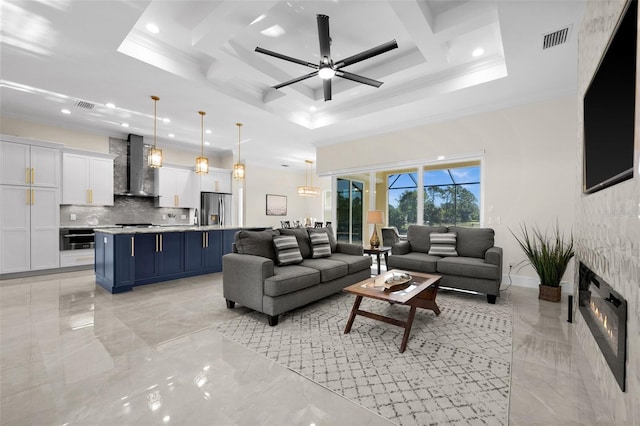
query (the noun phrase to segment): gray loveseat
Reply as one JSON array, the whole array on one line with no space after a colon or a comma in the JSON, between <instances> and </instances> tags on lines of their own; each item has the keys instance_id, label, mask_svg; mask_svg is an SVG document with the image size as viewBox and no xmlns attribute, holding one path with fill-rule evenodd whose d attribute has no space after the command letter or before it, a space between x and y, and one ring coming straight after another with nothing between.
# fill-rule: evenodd
<instances>
[{"instance_id":1,"label":"gray loveseat","mask_svg":"<svg viewBox=\"0 0 640 426\"><path fill-rule=\"evenodd\" d=\"M387 268L392 268L436 274L442 276L439 286L474 291L486 294L488 302L494 304L499 293L502 276L502 261L503 257L502 248L494 246L494 230L489 228L475 228L416 225L409 225L407 232L407 241L401 241L393 245L391 253L388 257ZM432 239L436 242L432 247Z\"/></svg>"},{"instance_id":2,"label":"gray loveseat","mask_svg":"<svg viewBox=\"0 0 640 426\"><path fill-rule=\"evenodd\" d=\"M323 298L340 291L345 287L370 277L372 260L369 256L364 256L363 247L359 245L337 242L331 228L319 228L315 229L295 228L261 231L238 231L235 236L234 252L223 256L223 292L228 308L234 308L236 303L268 315L269 325L274 326L278 324L278 315ZM300 263L278 266L278 254L273 245L274 236L282 235L295 236L302 258ZM326 233L331 251L327 257L313 258L313 250L309 233Z\"/></svg>"}]
</instances>

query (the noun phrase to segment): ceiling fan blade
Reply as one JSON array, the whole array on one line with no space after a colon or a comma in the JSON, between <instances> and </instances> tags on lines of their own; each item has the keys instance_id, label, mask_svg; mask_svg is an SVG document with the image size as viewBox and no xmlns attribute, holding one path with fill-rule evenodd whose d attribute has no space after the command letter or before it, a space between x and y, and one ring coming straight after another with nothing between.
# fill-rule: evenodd
<instances>
[{"instance_id":1,"label":"ceiling fan blade","mask_svg":"<svg viewBox=\"0 0 640 426\"><path fill-rule=\"evenodd\" d=\"M278 89L289 85L318 75L318 71L314 71L314 72L295 78L277 85L273 86L274 89Z\"/></svg>"},{"instance_id":2,"label":"ceiling fan blade","mask_svg":"<svg viewBox=\"0 0 640 426\"><path fill-rule=\"evenodd\" d=\"M331 79L326 79L324 80L323 80L324 100L328 101L332 99L332 92Z\"/></svg>"},{"instance_id":3,"label":"ceiling fan blade","mask_svg":"<svg viewBox=\"0 0 640 426\"><path fill-rule=\"evenodd\" d=\"M254 50L259 53L265 54L271 56L291 62L295 63L312 68L317 69L320 67L317 64L313 64L306 61L295 58L265 49L258 47Z\"/></svg>"},{"instance_id":4,"label":"ceiling fan blade","mask_svg":"<svg viewBox=\"0 0 640 426\"><path fill-rule=\"evenodd\" d=\"M365 77L355 74L340 70L337 70L335 75L349 80L368 85L373 86L377 88L381 86L384 83L382 82Z\"/></svg>"},{"instance_id":5,"label":"ceiling fan blade","mask_svg":"<svg viewBox=\"0 0 640 426\"><path fill-rule=\"evenodd\" d=\"M338 68L346 66L353 64L389 51L398 47L396 40L391 41L370 49L349 57L340 61L334 64L337 69Z\"/></svg>"},{"instance_id":6,"label":"ceiling fan blade","mask_svg":"<svg viewBox=\"0 0 640 426\"><path fill-rule=\"evenodd\" d=\"M330 48L329 22L329 17L318 13L317 18L318 33L320 52L321 58L327 57L327 58L331 59Z\"/></svg>"}]
</instances>

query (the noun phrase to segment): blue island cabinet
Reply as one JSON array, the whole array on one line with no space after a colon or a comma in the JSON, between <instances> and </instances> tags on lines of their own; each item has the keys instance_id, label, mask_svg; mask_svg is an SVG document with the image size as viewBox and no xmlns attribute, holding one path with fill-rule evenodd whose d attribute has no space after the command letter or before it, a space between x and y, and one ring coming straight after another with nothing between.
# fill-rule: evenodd
<instances>
[{"instance_id":1,"label":"blue island cabinet","mask_svg":"<svg viewBox=\"0 0 640 426\"><path fill-rule=\"evenodd\" d=\"M137 232L125 234L96 230L95 249L96 257L95 264L96 282L111 293L118 293L131 290L135 286L159 282L191 276L218 272L222 271L222 256L231 251L236 229L215 229L213 230L192 230L181 232Z\"/></svg>"}]
</instances>

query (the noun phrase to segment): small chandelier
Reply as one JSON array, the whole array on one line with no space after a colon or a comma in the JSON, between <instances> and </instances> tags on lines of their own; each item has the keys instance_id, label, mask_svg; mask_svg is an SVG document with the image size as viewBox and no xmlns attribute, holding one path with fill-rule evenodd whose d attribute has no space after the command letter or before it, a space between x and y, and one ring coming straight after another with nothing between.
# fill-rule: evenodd
<instances>
[{"instance_id":1,"label":"small chandelier","mask_svg":"<svg viewBox=\"0 0 640 426\"><path fill-rule=\"evenodd\" d=\"M238 126L238 162L233 165L233 175L234 179L239 180L243 180L245 177L245 165L241 163L240 150L241 131L242 123L236 123L236 126Z\"/></svg>"},{"instance_id":2,"label":"small chandelier","mask_svg":"<svg viewBox=\"0 0 640 426\"><path fill-rule=\"evenodd\" d=\"M162 150L156 147L157 139L157 102L160 98L157 96L151 96L151 98L154 102L154 116L153 137L154 143L153 148L150 149L148 155L148 166L152 168L158 168L162 167L163 158L162 154Z\"/></svg>"},{"instance_id":3,"label":"small chandelier","mask_svg":"<svg viewBox=\"0 0 640 426\"><path fill-rule=\"evenodd\" d=\"M307 184L309 183L308 177L309 177L308 169L309 171L309 166L313 164L313 161L309 160L304 160L307 164L307 169L305 175L305 186L297 186L297 192L299 196L316 196L320 193L320 188L313 186L313 179L311 174L311 185Z\"/></svg>"},{"instance_id":4,"label":"small chandelier","mask_svg":"<svg viewBox=\"0 0 640 426\"><path fill-rule=\"evenodd\" d=\"M196 174L207 174L209 170L208 158L204 156L204 126L203 122L206 112L202 111L198 111L201 117L201 156L196 158Z\"/></svg>"}]
</instances>

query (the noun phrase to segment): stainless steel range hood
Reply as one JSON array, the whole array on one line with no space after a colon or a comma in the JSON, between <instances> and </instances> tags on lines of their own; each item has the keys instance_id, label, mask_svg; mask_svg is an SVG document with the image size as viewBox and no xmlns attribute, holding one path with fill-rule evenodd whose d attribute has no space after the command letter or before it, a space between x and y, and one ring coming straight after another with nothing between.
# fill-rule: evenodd
<instances>
[{"instance_id":1,"label":"stainless steel range hood","mask_svg":"<svg viewBox=\"0 0 640 426\"><path fill-rule=\"evenodd\" d=\"M153 188L153 175L145 160L145 147L143 141L143 137L138 135L129 134L127 139L128 143L127 166L127 192L116 193L116 195L138 197L156 197L157 195L151 192L145 190L145 181L150 180L145 176L150 173L151 179L151 184L146 186Z\"/></svg>"}]
</instances>

